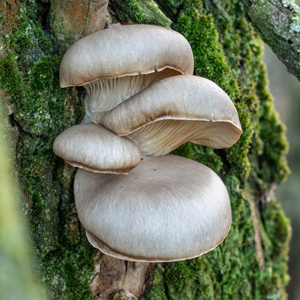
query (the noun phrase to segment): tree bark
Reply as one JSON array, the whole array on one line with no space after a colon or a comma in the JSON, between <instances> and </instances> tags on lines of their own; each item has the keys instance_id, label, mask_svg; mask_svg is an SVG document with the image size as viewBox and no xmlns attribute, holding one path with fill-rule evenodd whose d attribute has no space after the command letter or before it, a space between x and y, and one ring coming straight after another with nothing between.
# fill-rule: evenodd
<instances>
[{"instance_id":1,"label":"tree bark","mask_svg":"<svg viewBox=\"0 0 300 300\"><path fill-rule=\"evenodd\" d=\"M294 2L289 0L285 1L275 0L259 1L243 0L247 14L256 30L257 29L265 43L267 43L273 51L286 66L289 72L296 76L300 81L300 9Z\"/></svg>"},{"instance_id":2,"label":"tree bark","mask_svg":"<svg viewBox=\"0 0 300 300\"><path fill-rule=\"evenodd\" d=\"M20 182L22 194L23 211L29 222L37 261L39 266L36 270L47 291L49 299L194 299L286 299L285 287L288 281L287 268L287 254L291 227L273 193L277 185L286 178L289 171L286 162L287 143L285 138L284 129L273 106L273 100L267 88L266 73L262 58L262 42L245 18L243 5L239 1L229 0L225 3L218 1L184 0L113 0L109 3L105 0L7 0L0 2L0 63L1 103L6 116L4 122L12 141L11 148L16 160L15 173ZM134 263L115 259L97 252L87 241L84 230L78 220L74 203L73 182L76 169L65 163L52 152L52 143L56 136L68 127L79 124L84 116L83 98L85 91L81 88L61 89L59 85L59 66L63 55L69 46L82 37L115 24L142 23L170 27L184 35L190 43L193 50L195 63L195 75L208 78L224 89L234 102L239 114L243 130L240 140L231 148L224 150L217 150L189 143L178 148L174 153L201 162L215 171L223 180L229 192L232 206L233 223L229 234L225 241L213 251L199 258L181 262L164 264Z\"/></svg>"}]
</instances>

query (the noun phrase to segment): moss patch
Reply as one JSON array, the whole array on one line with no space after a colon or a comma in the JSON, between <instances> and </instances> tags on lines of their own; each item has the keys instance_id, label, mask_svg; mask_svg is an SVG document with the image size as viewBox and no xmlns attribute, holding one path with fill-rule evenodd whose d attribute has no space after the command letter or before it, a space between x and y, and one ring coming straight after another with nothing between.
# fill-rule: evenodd
<instances>
[{"instance_id":1,"label":"moss patch","mask_svg":"<svg viewBox=\"0 0 300 300\"><path fill-rule=\"evenodd\" d=\"M50 299L91 299L91 294L88 283L89 278L93 272L93 258L95 251L86 240L84 231L78 221L74 207L72 183L75 169L65 165L62 161L55 156L52 150L52 144L55 137L66 128L79 123L84 114L81 100L77 93L74 89L61 89L59 85L59 68L61 59L59 48L49 30L44 31L38 20L38 13L39 7L35 1L22 1L17 20L17 26L10 30L11 24L7 14L3 11L0 25L12 33L2 36L2 46L5 50L5 54L0 62L0 81L2 89L8 93L10 101L15 108L13 122L18 126L20 133L19 140L17 144L17 160L20 171L19 175L24 187L24 193L30 206L23 206L29 215L35 251L40 266L38 270L41 279L48 286L48 294Z\"/></svg>"},{"instance_id":2,"label":"moss patch","mask_svg":"<svg viewBox=\"0 0 300 300\"><path fill-rule=\"evenodd\" d=\"M164 14L159 8L157 4L154 0L124 0L122 1L116 1L118 4L118 11L120 19L129 23L130 24L134 23L147 24L159 25L164 27L169 28L172 22L169 18L167 18Z\"/></svg>"}]
</instances>

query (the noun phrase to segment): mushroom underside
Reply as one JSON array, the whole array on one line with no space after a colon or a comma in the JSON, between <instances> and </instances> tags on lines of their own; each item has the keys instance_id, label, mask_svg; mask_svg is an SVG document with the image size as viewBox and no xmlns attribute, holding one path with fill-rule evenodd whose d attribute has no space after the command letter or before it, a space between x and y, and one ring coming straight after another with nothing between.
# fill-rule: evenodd
<instances>
[{"instance_id":1,"label":"mushroom underside","mask_svg":"<svg viewBox=\"0 0 300 300\"><path fill-rule=\"evenodd\" d=\"M130 133L126 134L120 134L121 136L125 136L132 140L139 148L142 155L162 156L169 153L188 141L198 144L219 149L230 147L238 140L242 132L242 131L230 122L222 121L198 120L187 120L163 119L147 124L140 128L134 130Z\"/></svg>"},{"instance_id":2,"label":"mushroom underside","mask_svg":"<svg viewBox=\"0 0 300 300\"><path fill-rule=\"evenodd\" d=\"M62 60L60 68L60 83L61 87L76 86L81 86L100 78L113 78L129 75L148 74L157 71L161 71L167 68L179 70L181 74L192 74L194 67L193 53L190 45L186 39L179 33L159 26L147 25L127 25L125 26L118 26L99 31L81 39L71 46L65 54Z\"/></svg>"},{"instance_id":3,"label":"mushroom underside","mask_svg":"<svg viewBox=\"0 0 300 300\"><path fill-rule=\"evenodd\" d=\"M107 254L118 258L137 261L171 261L182 260L199 256L215 248L227 236L231 222L231 213L229 197L226 188L221 180L212 170L201 164L188 159L172 155L161 157L147 157L142 160L141 164L130 172L128 176L90 173L83 170L78 170L75 179L75 202L79 218L92 245Z\"/></svg>"},{"instance_id":4,"label":"mushroom underside","mask_svg":"<svg viewBox=\"0 0 300 300\"><path fill-rule=\"evenodd\" d=\"M104 111L108 111L129 98L134 95L143 90L149 86L162 79L182 74L181 72L171 68L167 67L166 68L158 72L154 69L151 73L147 74L127 75L121 75L115 78L103 78L96 80L82 86L87 90L87 94L85 99L86 105L86 111L87 115L91 115L92 113Z\"/></svg>"},{"instance_id":5,"label":"mushroom underside","mask_svg":"<svg viewBox=\"0 0 300 300\"><path fill-rule=\"evenodd\" d=\"M102 124L103 126L121 136L127 136L137 144L143 155L152 155L157 156L166 154L188 141L190 141L218 149L230 147L238 140L242 132L237 110L227 94L213 82L207 79L190 75L183 75L179 76L174 76L160 80L142 91L134 95L111 110L104 112L94 113L91 117L93 122Z\"/></svg>"},{"instance_id":6,"label":"mushroom underside","mask_svg":"<svg viewBox=\"0 0 300 300\"><path fill-rule=\"evenodd\" d=\"M149 262L157 263L162 262L168 262L181 261L183 260L195 258L204 255L204 254L213 250L220 244L221 244L228 234L224 237L218 242L212 248L197 254L195 256L186 258L169 258L161 259L154 257L153 258L149 257L145 258L146 257L134 257L132 256L130 257L115 250L110 248L101 241L95 236L93 234L86 230L86 235L89 242L93 247L98 249L100 251L105 254L116 258L119 259L130 261Z\"/></svg>"},{"instance_id":7,"label":"mushroom underside","mask_svg":"<svg viewBox=\"0 0 300 300\"><path fill-rule=\"evenodd\" d=\"M111 169L110 170L106 170L108 169L97 167L99 168L94 168L88 165L86 165L82 163L74 161L70 161L66 160L64 161L74 167L86 170L87 171L95 173L99 173L116 174L122 174L126 175L132 170L133 166L125 168L117 168L111 167Z\"/></svg>"}]
</instances>

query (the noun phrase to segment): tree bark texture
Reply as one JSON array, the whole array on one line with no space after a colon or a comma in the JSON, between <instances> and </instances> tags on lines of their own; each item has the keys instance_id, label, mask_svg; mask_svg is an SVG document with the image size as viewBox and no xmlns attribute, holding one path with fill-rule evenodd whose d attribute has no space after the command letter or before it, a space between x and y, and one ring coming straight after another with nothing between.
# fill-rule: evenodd
<instances>
[{"instance_id":1,"label":"tree bark texture","mask_svg":"<svg viewBox=\"0 0 300 300\"><path fill-rule=\"evenodd\" d=\"M277 185L286 178L289 171L286 162L287 145L284 126L280 121L273 105L273 100L268 90L265 67L262 61L262 41L246 19L243 4L236 0L217 1L213 0L140 0L76 0L1 0L0 5L0 61L1 105L6 115L3 121L11 138L11 151L15 158L15 173L19 180L22 194L23 212L29 220L35 255L38 262L37 272L47 291L49 299L83 300L88 299L253 299L286 299L285 287L288 281L287 268L287 255L290 232L289 223L274 195ZM217 150L189 143L178 148L174 153L201 162L215 171L223 180L229 192L232 206L233 223L229 234L225 241L213 251L196 259L166 264L134 263L115 259L97 252L87 241L84 230L78 220L74 203L73 182L76 169L65 163L52 152L52 143L56 136L68 127L79 124L84 116L83 98L85 93L83 88L59 88L59 68L62 57L69 46L81 37L110 26L115 23L127 24L142 23L170 27L184 35L190 43L193 50L195 63L195 75L208 78L224 89L234 102L238 111L243 131L241 138L233 147L223 150Z\"/></svg>"},{"instance_id":2,"label":"tree bark texture","mask_svg":"<svg viewBox=\"0 0 300 300\"><path fill-rule=\"evenodd\" d=\"M267 43L273 51L286 66L289 72L296 76L300 81L300 9L293 1L289 0L284 1L278 0L255 1L243 0L247 14L253 25L257 29L265 43Z\"/></svg>"}]
</instances>

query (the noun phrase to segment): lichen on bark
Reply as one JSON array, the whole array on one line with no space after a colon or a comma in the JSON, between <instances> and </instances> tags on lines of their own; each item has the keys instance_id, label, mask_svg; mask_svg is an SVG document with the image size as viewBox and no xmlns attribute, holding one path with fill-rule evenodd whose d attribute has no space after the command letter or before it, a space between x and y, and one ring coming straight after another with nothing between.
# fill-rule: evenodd
<instances>
[{"instance_id":1,"label":"lichen on bark","mask_svg":"<svg viewBox=\"0 0 300 300\"><path fill-rule=\"evenodd\" d=\"M288 281L287 268L287 248L290 232L289 223L272 193L274 186L284 180L289 171L286 162L287 144L284 133L284 127L277 115L267 85L265 68L262 62L262 42L246 19L243 4L236 0L216 1L184 0L115 0L110 2L109 11L114 22L129 23L149 23L172 28L185 36L192 46L195 60L195 75L211 79L226 91L237 107L244 133L237 144L227 150L217 150L188 143L177 149L174 153L203 163L219 174L229 191L232 206L233 220L231 231L225 241L213 251L199 258L178 263L153 265L155 271L150 274L142 299L264 299L269 298L286 299L285 288ZM2 30L0 42L0 84L11 108L8 113L11 125L17 127L19 134L16 153L18 175L24 192L24 209L29 217L36 255L40 265L39 274L42 281L47 285L50 299L92 299L88 281L94 274L93 262L96 252L87 242L83 229L78 221L73 198L73 179L75 170L53 154L52 142L61 131L80 122L84 115L82 99L84 94L82 89L60 89L59 84L59 66L62 56L73 39L73 35L80 39L88 20L81 21L84 28L77 28L75 33L67 26L55 23L64 16L57 12L57 1L42 3L31 0L6 0L0 4L0 23ZM79 6L74 5L74 16L78 17ZM94 299L101 299L100 292L94 294ZM91 1L84 0L84 5L89 5ZM121 291L115 297L124 297Z\"/></svg>"},{"instance_id":2,"label":"lichen on bark","mask_svg":"<svg viewBox=\"0 0 300 300\"><path fill-rule=\"evenodd\" d=\"M278 57L286 66L289 72L296 76L300 81L300 11L294 1L268 0L253 1L243 0L247 14L253 25L258 31L263 39Z\"/></svg>"}]
</instances>

